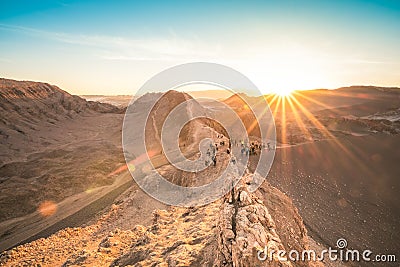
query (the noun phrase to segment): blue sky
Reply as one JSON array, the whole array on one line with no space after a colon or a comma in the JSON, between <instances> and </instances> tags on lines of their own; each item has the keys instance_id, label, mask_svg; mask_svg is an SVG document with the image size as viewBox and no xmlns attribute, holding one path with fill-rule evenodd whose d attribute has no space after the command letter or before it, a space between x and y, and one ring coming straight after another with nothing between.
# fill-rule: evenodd
<instances>
[{"instance_id":1,"label":"blue sky","mask_svg":"<svg viewBox=\"0 0 400 267\"><path fill-rule=\"evenodd\" d=\"M149 78L160 71L177 64L195 61L206 61L224 64L234 68L245 74L265 92L281 90L323 88L332 88L355 84L369 84L400 87L400 1L219 1L200 1L196 3L184 1L0 1L0 77L51 82L74 94L132 94Z\"/></svg>"}]
</instances>

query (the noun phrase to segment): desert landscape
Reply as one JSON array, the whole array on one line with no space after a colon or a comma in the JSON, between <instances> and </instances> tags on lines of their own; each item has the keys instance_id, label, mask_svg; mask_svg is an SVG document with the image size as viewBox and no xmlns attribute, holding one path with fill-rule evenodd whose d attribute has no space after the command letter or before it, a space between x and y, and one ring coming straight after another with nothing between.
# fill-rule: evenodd
<instances>
[{"instance_id":1,"label":"desert landscape","mask_svg":"<svg viewBox=\"0 0 400 267\"><path fill-rule=\"evenodd\" d=\"M0 0L0 267L106 266L165 267L262 267L339 267L400 266L400 49L400 0L297 1L104 1L86 0L22 1Z\"/></svg>"},{"instance_id":2,"label":"desert landscape","mask_svg":"<svg viewBox=\"0 0 400 267\"><path fill-rule=\"evenodd\" d=\"M0 82L1 134L0 177L0 266L15 266L245 266L358 266L366 263L318 261L283 261L276 257L267 262L257 261L256 248L265 246L286 251L312 249L319 251L336 245L336 239L346 238L349 248L362 250L367 248L376 253L397 254L399 250L400 200L398 194L400 170L397 164L400 160L400 88L353 86L330 90L295 91L288 98L273 94L256 97L223 92L215 94L215 98L236 112L247 131L251 141L262 143L258 127L249 127L255 122L251 111L245 108L245 103L255 103L255 107L266 108L260 102L267 102L272 112L276 127L276 142L260 149L276 153L271 170L262 185L254 192L249 192L248 185L260 178L255 171L260 154L251 154L243 179L222 198L209 204L197 207L175 207L161 203L145 193L132 178L125 161L122 145L122 125L126 109L132 99L126 96L89 96L81 97L72 95L54 85L36 82L11 80L2 78ZM151 161L157 172L173 183L184 187L198 186L209 182L224 169L232 158L227 152L230 140L223 126L208 119L193 120L180 131L179 147L188 158L195 159L200 155L199 146L201 139L210 138L219 145L215 166L211 165L201 172L190 173L176 169L165 157L159 142L160 132L167 114L182 102L199 99L190 108L223 116L227 111L200 97L213 93L170 91L163 93L149 93L135 100L145 105L149 99L161 97L152 111L147 125L148 151L158 151L151 155ZM152 184L152 174L146 171L146 161L136 164L135 174ZM240 175L233 170L228 176L235 177Z\"/></svg>"}]
</instances>

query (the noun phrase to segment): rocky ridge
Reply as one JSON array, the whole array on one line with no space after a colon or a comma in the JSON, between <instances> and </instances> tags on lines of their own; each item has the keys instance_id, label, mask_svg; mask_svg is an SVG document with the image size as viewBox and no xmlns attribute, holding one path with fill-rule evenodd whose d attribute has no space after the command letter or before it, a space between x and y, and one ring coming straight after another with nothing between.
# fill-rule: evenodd
<instances>
[{"instance_id":1,"label":"rocky ridge","mask_svg":"<svg viewBox=\"0 0 400 267\"><path fill-rule=\"evenodd\" d=\"M275 257L270 261L261 261L257 259L257 252L264 248L285 250L291 247L297 247L308 248L307 233L295 207L287 197L265 182L263 186L264 190L269 190L274 195L264 195L261 190L254 193L247 192L247 183L251 183L255 175L247 173L240 183L222 199L205 206L188 208L169 207L165 210L157 210L153 212L153 222L148 226L138 225L111 229L114 222L122 220L127 216L126 211L123 207L129 202L129 196L125 196L112 206L110 210L93 224L80 228L66 228L47 238L37 240L2 253L0 264L6 266L52 266L56 265L69 266L252 266L318 266L319 262L296 262L282 261ZM282 221L282 215L272 211L277 209L286 210L284 220L301 230L287 228L279 229L275 221ZM288 239L286 235L293 235L293 239ZM290 232L282 235L282 230ZM269 203L268 207L263 203Z\"/></svg>"}]
</instances>

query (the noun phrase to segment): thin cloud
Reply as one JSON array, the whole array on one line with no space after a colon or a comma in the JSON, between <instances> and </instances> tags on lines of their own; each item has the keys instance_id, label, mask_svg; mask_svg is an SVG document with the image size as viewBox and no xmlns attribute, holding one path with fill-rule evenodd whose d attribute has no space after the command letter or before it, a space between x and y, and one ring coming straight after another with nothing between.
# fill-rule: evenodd
<instances>
[{"instance_id":1,"label":"thin cloud","mask_svg":"<svg viewBox=\"0 0 400 267\"><path fill-rule=\"evenodd\" d=\"M1 58L0 56L0 62L8 63L12 63L12 61L11 60L6 58Z\"/></svg>"},{"instance_id":2,"label":"thin cloud","mask_svg":"<svg viewBox=\"0 0 400 267\"><path fill-rule=\"evenodd\" d=\"M32 28L12 25L0 24L0 29L18 32L25 34L53 40L63 43L98 48L106 53L97 53L100 58L108 60L167 60L203 58L215 58L220 54L221 50L220 45L212 46L199 42L199 40L194 41L181 38L174 34L173 38L167 39L156 38L150 39L135 39L116 36L98 35L72 34L61 32L53 32Z\"/></svg>"},{"instance_id":3,"label":"thin cloud","mask_svg":"<svg viewBox=\"0 0 400 267\"><path fill-rule=\"evenodd\" d=\"M351 59L353 60L348 60L345 62L352 64L395 64L395 62L382 61L378 61L362 59Z\"/></svg>"}]
</instances>

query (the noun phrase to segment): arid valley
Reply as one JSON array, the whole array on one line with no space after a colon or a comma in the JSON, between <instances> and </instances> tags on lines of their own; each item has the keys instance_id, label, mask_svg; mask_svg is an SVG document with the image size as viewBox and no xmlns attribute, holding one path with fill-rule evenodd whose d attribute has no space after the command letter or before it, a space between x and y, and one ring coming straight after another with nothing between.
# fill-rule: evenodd
<instances>
[{"instance_id":1,"label":"arid valley","mask_svg":"<svg viewBox=\"0 0 400 267\"><path fill-rule=\"evenodd\" d=\"M368 249L377 254L399 254L400 197L398 193L400 185L400 88L353 86L330 90L295 91L288 98L272 94L258 97L232 94L218 99L236 112L246 128L251 140L262 143L257 129L251 128L254 120L244 102L258 103L262 99L268 103L276 124L276 142L260 149L275 151L274 161L266 179L255 192L250 192L245 181L258 178L254 171L260 154L251 154L243 179L234 189L223 197L209 204L197 207L173 207L157 201L142 191L132 178L125 161L122 145L122 128L126 108L131 100L131 96L74 96L53 85L45 83L0 79L0 236L0 266L265 266L254 255L257 246L292 250L314 249L320 251L328 247L335 247L338 239L345 238L349 248L361 250ZM181 131L179 138L182 151L194 158L198 157L200 140L207 137L218 143L219 149L215 156L216 164L199 173L188 173L177 170L160 154L152 155L151 160L157 171L174 184L189 187L209 182L210 177L222 170L231 159L227 151L230 140L222 126L207 120L195 120ZM212 101L203 100L199 92L167 91L153 109L148 131L152 150L158 149L159 132L166 114L182 102L194 98L197 102L194 108L224 116L225 111L214 106ZM274 258L267 266L357 266L364 263L316 261L287 262ZM142 96L136 100L145 105L147 98L156 97L156 93ZM143 166L139 175L151 177Z\"/></svg>"}]
</instances>

